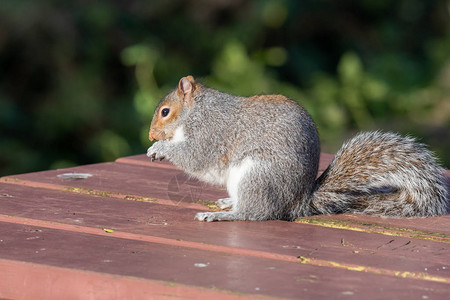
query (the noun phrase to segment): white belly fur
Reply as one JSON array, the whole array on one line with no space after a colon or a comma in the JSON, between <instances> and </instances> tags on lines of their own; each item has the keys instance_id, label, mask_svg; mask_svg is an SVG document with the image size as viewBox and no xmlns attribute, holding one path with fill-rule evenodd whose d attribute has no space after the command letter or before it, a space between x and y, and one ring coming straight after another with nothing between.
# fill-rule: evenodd
<instances>
[{"instance_id":1,"label":"white belly fur","mask_svg":"<svg viewBox=\"0 0 450 300\"><path fill-rule=\"evenodd\" d=\"M233 201L234 205L239 199L239 189L240 183L244 175L251 169L254 164L254 162L251 158L247 158L242 161L240 165L231 167L229 168L227 181L226 185L229 196Z\"/></svg>"}]
</instances>

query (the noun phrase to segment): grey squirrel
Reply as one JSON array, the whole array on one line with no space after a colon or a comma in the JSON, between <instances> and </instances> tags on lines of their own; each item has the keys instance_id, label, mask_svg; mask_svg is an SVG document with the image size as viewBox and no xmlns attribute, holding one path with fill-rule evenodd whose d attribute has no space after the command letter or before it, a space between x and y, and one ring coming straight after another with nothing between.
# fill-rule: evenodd
<instances>
[{"instance_id":1,"label":"grey squirrel","mask_svg":"<svg viewBox=\"0 0 450 300\"><path fill-rule=\"evenodd\" d=\"M409 217L421 217L445 214L447 207L446 178L432 153L423 145L410 138L391 133L371 132L361 133L343 145L326 171L317 179L320 149L318 134L313 120L304 108L296 102L281 95L267 95L248 97L239 97L220 92L197 83L191 75L179 80L178 87L161 100L154 113L149 134L149 140L159 140L149 148L147 154L152 160L165 158L192 176L206 182L226 187L230 197L216 201L220 208L229 210L197 213L195 217L199 221L293 219L304 216L350 212L382 216Z\"/></svg>"}]
</instances>

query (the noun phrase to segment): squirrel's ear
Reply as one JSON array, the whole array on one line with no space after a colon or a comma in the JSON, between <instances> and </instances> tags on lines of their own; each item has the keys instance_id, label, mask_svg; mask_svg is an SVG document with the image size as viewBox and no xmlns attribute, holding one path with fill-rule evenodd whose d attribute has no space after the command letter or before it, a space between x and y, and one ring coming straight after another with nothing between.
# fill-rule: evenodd
<instances>
[{"instance_id":1,"label":"squirrel's ear","mask_svg":"<svg viewBox=\"0 0 450 300\"><path fill-rule=\"evenodd\" d=\"M195 81L193 77L189 75L189 76L181 78L179 82L178 89L177 93L180 98L182 98L183 104L188 106L191 107L192 103L192 94L195 89Z\"/></svg>"}]
</instances>

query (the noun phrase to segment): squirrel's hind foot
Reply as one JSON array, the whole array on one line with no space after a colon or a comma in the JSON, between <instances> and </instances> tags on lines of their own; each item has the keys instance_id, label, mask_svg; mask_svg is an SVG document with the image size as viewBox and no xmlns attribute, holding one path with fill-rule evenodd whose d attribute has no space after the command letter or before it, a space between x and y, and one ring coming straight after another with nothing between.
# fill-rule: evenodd
<instances>
[{"instance_id":1,"label":"squirrel's hind foot","mask_svg":"<svg viewBox=\"0 0 450 300\"><path fill-rule=\"evenodd\" d=\"M236 216L237 215L232 212L228 211L223 211L225 212L204 212L198 213L196 214L194 219L196 219L200 221L212 222L213 221L225 221L242 220Z\"/></svg>"}]
</instances>

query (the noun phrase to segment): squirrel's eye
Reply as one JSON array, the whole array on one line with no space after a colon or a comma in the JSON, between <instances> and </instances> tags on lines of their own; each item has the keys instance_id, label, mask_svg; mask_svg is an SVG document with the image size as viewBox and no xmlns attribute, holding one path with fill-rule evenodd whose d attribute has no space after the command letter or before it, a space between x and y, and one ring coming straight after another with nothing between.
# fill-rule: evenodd
<instances>
[{"instance_id":1,"label":"squirrel's eye","mask_svg":"<svg viewBox=\"0 0 450 300\"><path fill-rule=\"evenodd\" d=\"M169 108L165 108L161 110L161 114L164 118L165 117L169 114L170 110Z\"/></svg>"}]
</instances>

